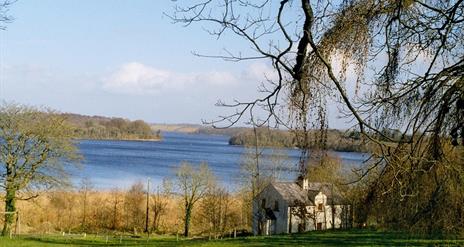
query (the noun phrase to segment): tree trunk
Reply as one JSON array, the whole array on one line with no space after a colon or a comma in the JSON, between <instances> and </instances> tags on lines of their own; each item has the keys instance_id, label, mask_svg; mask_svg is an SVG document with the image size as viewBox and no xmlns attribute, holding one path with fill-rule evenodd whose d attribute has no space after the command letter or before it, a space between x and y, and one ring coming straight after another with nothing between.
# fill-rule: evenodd
<instances>
[{"instance_id":1,"label":"tree trunk","mask_svg":"<svg viewBox=\"0 0 464 247\"><path fill-rule=\"evenodd\" d=\"M158 211L156 207L157 207L155 202L155 207L153 215L153 228L155 231L159 231L158 222L159 222Z\"/></svg>"},{"instance_id":2,"label":"tree trunk","mask_svg":"<svg viewBox=\"0 0 464 247\"><path fill-rule=\"evenodd\" d=\"M190 205L188 205L187 204L185 213L184 230L184 236L187 237L189 236L189 230L191 215L191 210L192 210Z\"/></svg>"},{"instance_id":3,"label":"tree trunk","mask_svg":"<svg viewBox=\"0 0 464 247\"><path fill-rule=\"evenodd\" d=\"M84 194L83 209L82 229L85 231L86 231L86 217L87 211L86 213L87 205L87 193L85 190Z\"/></svg>"},{"instance_id":4,"label":"tree trunk","mask_svg":"<svg viewBox=\"0 0 464 247\"><path fill-rule=\"evenodd\" d=\"M16 189L7 186L6 190L5 203L5 217L4 224L2 232L2 236L9 236L11 232L11 227L14 221L16 209Z\"/></svg>"}]
</instances>

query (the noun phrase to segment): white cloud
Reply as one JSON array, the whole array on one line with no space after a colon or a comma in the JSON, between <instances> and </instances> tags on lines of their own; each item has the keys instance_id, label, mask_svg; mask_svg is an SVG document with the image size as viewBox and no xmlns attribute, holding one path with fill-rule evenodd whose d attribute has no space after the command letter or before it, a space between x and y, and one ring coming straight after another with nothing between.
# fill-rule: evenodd
<instances>
[{"instance_id":1,"label":"white cloud","mask_svg":"<svg viewBox=\"0 0 464 247\"><path fill-rule=\"evenodd\" d=\"M153 67L137 62L130 62L121 66L102 80L102 86L104 90L115 93L136 95L155 94L165 90L185 90L194 87L202 87L200 86L213 87L236 86L242 83L254 82L256 85L269 79L274 80L278 77L275 71L270 65L262 63L252 63L240 73L234 73L226 71L221 71L211 70L206 72L188 73L177 72Z\"/></svg>"},{"instance_id":2,"label":"white cloud","mask_svg":"<svg viewBox=\"0 0 464 247\"><path fill-rule=\"evenodd\" d=\"M154 94L166 89L177 90L182 90L201 85L220 86L233 84L238 82L237 78L232 73L226 72L212 71L200 73L182 73L156 68L136 62L131 62L123 65L107 77L103 79L103 89L111 92L127 94L135 94L139 95L146 94Z\"/></svg>"},{"instance_id":3,"label":"white cloud","mask_svg":"<svg viewBox=\"0 0 464 247\"><path fill-rule=\"evenodd\" d=\"M276 80L278 77L276 70L272 67L264 63L253 63L248 66L248 67L242 74L243 79L252 81L261 82L268 79L271 80Z\"/></svg>"},{"instance_id":4,"label":"white cloud","mask_svg":"<svg viewBox=\"0 0 464 247\"><path fill-rule=\"evenodd\" d=\"M160 70L135 62L122 65L119 69L103 80L103 88L107 90L120 93L141 94L145 92L155 92L161 89L167 85L172 75L169 71Z\"/></svg>"}]
</instances>

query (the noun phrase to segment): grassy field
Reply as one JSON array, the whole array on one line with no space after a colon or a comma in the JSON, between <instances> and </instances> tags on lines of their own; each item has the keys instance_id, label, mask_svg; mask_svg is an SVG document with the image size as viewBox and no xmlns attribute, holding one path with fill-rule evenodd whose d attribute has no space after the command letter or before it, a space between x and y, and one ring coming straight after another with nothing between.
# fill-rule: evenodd
<instances>
[{"instance_id":1,"label":"grassy field","mask_svg":"<svg viewBox=\"0 0 464 247\"><path fill-rule=\"evenodd\" d=\"M45 246L464 246L464 239L435 239L415 237L408 237L408 235L389 232L382 232L366 230L352 230L348 231L332 231L303 233L305 234L282 235L267 237L248 237L232 239L213 240L209 241L204 239L180 239L178 240L174 237L160 236L156 236L149 239L145 238L133 238L127 237L123 238L112 236L101 236L89 235L85 237L81 235L72 235L68 236L54 235L46 235L42 236L34 235L29 235L11 239L7 238L0 238L0 246L36 247Z\"/></svg>"}]
</instances>

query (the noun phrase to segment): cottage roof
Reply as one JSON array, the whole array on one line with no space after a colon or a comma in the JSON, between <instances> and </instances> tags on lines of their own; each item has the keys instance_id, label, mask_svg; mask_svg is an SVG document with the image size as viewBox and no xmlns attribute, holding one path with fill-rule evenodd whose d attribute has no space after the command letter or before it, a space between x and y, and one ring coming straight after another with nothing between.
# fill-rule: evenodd
<instances>
[{"instance_id":1,"label":"cottage roof","mask_svg":"<svg viewBox=\"0 0 464 247\"><path fill-rule=\"evenodd\" d=\"M283 198L290 206L294 205L298 203L303 203L311 205L315 205L310 201L309 202L306 192L297 184L293 182L274 182L276 183L272 183L272 185Z\"/></svg>"},{"instance_id":2,"label":"cottage roof","mask_svg":"<svg viewBox=\"0 0 464 247\"><path fill-rule=\"evenodd\" d=\"M339 205L346 203L339 190L333 185L329 183L310 183L307 190L301 188L297 183L293 182L275 182L271 184L275 189L290 206L292 206L296 204L303 203L306 205L314 205L314 200L316 195L321 192L327 196L328 203L333 203Z\"/></svg>"}]
</instances>

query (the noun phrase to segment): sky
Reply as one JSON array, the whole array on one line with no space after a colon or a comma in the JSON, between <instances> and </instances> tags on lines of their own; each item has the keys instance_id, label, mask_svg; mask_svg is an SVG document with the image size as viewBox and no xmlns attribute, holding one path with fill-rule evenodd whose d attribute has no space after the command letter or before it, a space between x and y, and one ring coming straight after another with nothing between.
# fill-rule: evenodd
<instances>
[{"instance_id":1,"label":"sky","mask_svg":"<svg viewBox=\"0 0 464 247\"><path fill-rule=\"evenodd\" d=\"M226 36L218 40L210 36L199 26L184 27L174 23L162 13L172 12L173 2L166 0L161 1L145 0L130 1L114 0L85 1L69 0L19 0L11 7L9 14L15 18L0 34L0 100L24 104L49 107L64 112L145 120L154 123L199 123L203 120L211 120L232 110L214 106L219 99L230 103L233 99L246 100L257 98L259 85L272 71L269 65L262 61L238 63L194 56L193 52L208 54L221 54L224 49L237 50L248 50L248 44L232 36Z\"/></svg>"}]
</instances>

